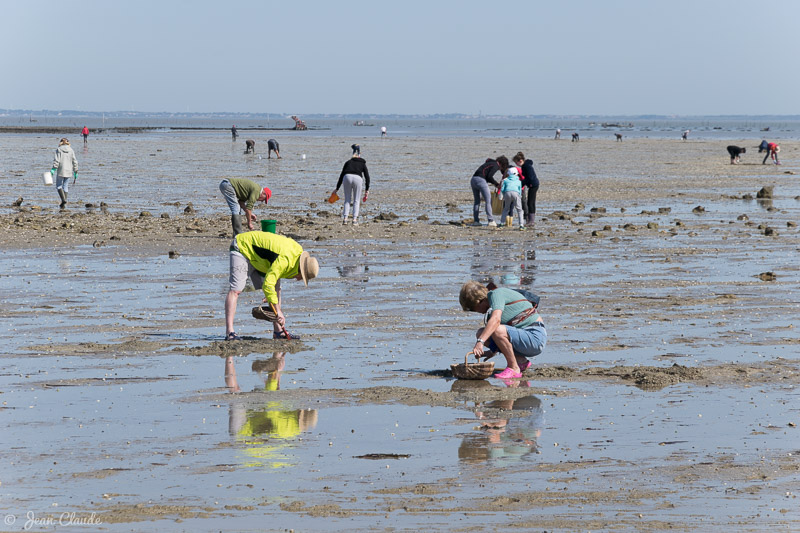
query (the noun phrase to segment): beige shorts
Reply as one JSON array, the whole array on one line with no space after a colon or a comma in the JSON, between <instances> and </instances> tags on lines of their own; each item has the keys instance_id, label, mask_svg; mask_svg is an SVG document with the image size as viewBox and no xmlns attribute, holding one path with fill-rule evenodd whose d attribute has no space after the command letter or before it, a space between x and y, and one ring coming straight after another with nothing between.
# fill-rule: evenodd
<instances>
[{"instance_id":1,"label":"beige shorts","mask_svg":"<svg viewBox=\"0 0 800 533\"><path fill-rule=\"evenodd\" d=\"M230 290L241 292L244 290L248 276L252 280L253 284L256 289L261 289L265 278L265 275L253 268L247 259L239 251L230 250L230 267L229 278Z\"/></svg>"}]
</instances>

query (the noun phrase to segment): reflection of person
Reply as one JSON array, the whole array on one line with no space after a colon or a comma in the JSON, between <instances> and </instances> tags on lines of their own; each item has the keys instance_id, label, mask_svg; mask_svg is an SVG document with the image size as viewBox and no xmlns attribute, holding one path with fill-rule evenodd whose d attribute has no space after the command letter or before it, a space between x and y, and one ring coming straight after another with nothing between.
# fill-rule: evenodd
<instances>
[{"instance_id":1,"label":"reflection of person","mask_svg":"<svg viewBox=\"0 0 800 533\"><path fill-rule=\"evenodd\" d=\"M501 176L505 174L509 167L509 163L506 157L501 155L496 159L487 158L485 162L475 171L471 179L470 184L473 194L473 221L472 226L480 226L479 215L481 198L483 198L489 227L496 227L496 223L493 218L490 193L488 185L491 184L499 188L500 184L494 179L494 175L499 171Z\"/></svg>"},{"instance_id":2,"label":"reflection of person","mask_svg":"<svg viewBox=\"0 0 800 533\"><path fill-rule=\"evenodd\" d=\"M256 217L252 211L256 202L263 202L267 204L272 194L270 189L266 187L262 188L258 185L250 180L241 178L226 178L221 181L219 187L231 211L231 219L234 233L234 237L243 232L240 214L240 210L244 211L246 217L248 229L251 231L255 229L254 224Z\"/></svg>"},{"instance_id":3,"label":"reflection of person","mask_svg":"<svg viewBox=\"0 0 800 533\"><path fill-rule=\"evenodd\" d=\"M522 374L532 363L526 358L538 356L545 347L547 336L544 325L536 307L520 293L506 288L496 288L490 291L484 286L474 281L469 281L462 286L459 297L459 301L463 310L487 314L488 319L485 327L478 329L476 334L477 340L472 352L478 358L489 358L499 351L505 356L507 368L497 373L493 376L500 379L520 378Z\"/></svg>"},{"instance_id":4,"label":"reflection of person","mask_svg":"<svg viewBox=\"0 0 800 533\"><path fill-rule=\"evenodd\" d=\"M731 160L731 164L739 164L740 160L740 154L746 153L746 148L733 145L727 146L727 150L730 155Z\"/></svg>"},{"instance_id":5,"label":"reflection of person","mask_svg":"<svg viewBox=\"0 0 800 533\"><path fill-rule=\"evenodd\" d=\"M273 339L286 338L284 331L285 319L281 306L281 279L292 279L301 280L307 285L309 280L317 276L319 269L318 262L294 240L280 235L259 231L253 231L238 234L231 244L229 257L230 265L229 284L230 288L225 300L226 340L234 340L238 339L233 327L238 299L249 277L256 289L262 288L265 296L264 302L269 302L278 318L274 325ZM292 339L299 339L297 335L292 335Z\"/></svg>"},{"instance_id":6,"label":"reflection of person","mask_svg":"<svg viewBox=\"0 0 800 533\"><path fill-rule=\"evenodd\" d=\"M246 409L240 404L232 404L229 411L229 433L246 446L244 452L249 458L246 466L278 468L291 466L286 456L280 452L301 433L309 431L317 425L318 413L316 409L304 409L288 410L279 402L268 402L263 409Z\"/></svg>"},{"instance_id":7,"label":"reflection of person","mask_svg":"<svg viewBox=\"0 0 800 533\"><path fill-rule=\"evenodd\" d=\"M73 151L67 138L62 138L56 151L51 170L51 175L56 176L56 186L61 202L59 207L62 209L66 208L67 201L69 178L73 177L75 182L77 180L78 164L74 151Z\"/></svg>"},{"instance_id":8,"label":"reflection of person","mask_svg":"<svg viewBox=\"0 0 800 533\"><path fill-rule=\"evenodd\" d=\"M268 360L255 360L252 364L252 370L258 373L264 378L265 390L272 391L279 390L281 373L285 367L285 352L274 352L272 358ZM266 371L266 377L262 376Z\"/></svg>"},{"instance_id":9,"label":"reflection of person","mask_svg":"<svg viewBox=\"0 0 800 533\"><path fill-rule=\"evenodd\" d=\"M767 159L771 157L773 162L777 165L780 165L777 154L780 152L780 148L777 143L769 142L767 145L766 154L761 164L765 164Z\"/></svg>"},{"instance_id":10,"label":"reflection of person","mask_svg":"<svg viewBox=\"0 0 800 533\"><path fill-rule=\"evenodd\" d=\"M271 153L274 151L276 154L277 158L281 158L279 151L279 143L274 139L269 139L268 142L268 159L272 158L271 157Z\"/></svg>"},{"instance_id":11,"label":"reflection of person","mask_svg":"<svg viewBox=\"0 0 800 533\"><path fill-rule=\"evenodd\" d=\"M512 400L497 400L482 404L476 404L475 415L481 421L480 434L470 435L463 440L458 451L459 459L464 461L509 460L516 462L532 454L540 453L537 440L541 435L544 424L541 402L537 397L531 395ZM494 417L485 415L489 410L499 412L513 412L515 416ZM529 382L513 381L521 386L529 386Z\"/></svg>"},{"instance_id":12,"label":"reflection of person","mask_svg":"<svg viewBox=\"0 0 800 533\"><path fill-rule=\"evenodd\" d=\"M536 173L531 159L526 159L522 152L518 152L513 159L514 163L521 167L522 175L522 184L526 189L526 196L523 200L527 218L526 225L531 226L535 223L536 207L536 199L540 183Z\"/></svg>"},{"instance_id":13,"label":"reflection of person","mask_svg":"<svg viewBox=\"0 0 800 533\"><path fill-rule=\"evenodd\" d=\"M523 216L523 212L521 200L521 191L522 185L519 176L517 167L512 166L507 170L508 174L503 180L501 186L501 191L503 195L504 207L501 216L501 221L505 221L507 216L513 216L515 210L519 220L519 229L523 231L525 226Z\"/></svg>"},{"instance_id":14,"label":"reflection of person","mask_svg":"<svg viewBox=\"0 0 800 533\"><path fill-rule=\"evenodd\" d=\"M84 144L87 144L88 142L89 130L87 126L84 126L81 132L81 133L83 137Z\"/></svg>"},{"instance_id":15,"label":"reflection of person","mask_svg":"<svg viewBox=\"0 0 800 533\"><path fill-rule=\"evenodd\" d=\"M362 199L361 194L363 188L364 192L363 201L368 199L370 184L370 176L364 159L360 157L360 146L357 152L356 149L357 145L353 145L354 152L351 158L344 164L336 185L334 192L338 194L340 187L344 186L344 202L342 214L342 223L346 225L352 203L352 219L353 225L358 225L358 218Z\"/></svg>"}]
</instances>

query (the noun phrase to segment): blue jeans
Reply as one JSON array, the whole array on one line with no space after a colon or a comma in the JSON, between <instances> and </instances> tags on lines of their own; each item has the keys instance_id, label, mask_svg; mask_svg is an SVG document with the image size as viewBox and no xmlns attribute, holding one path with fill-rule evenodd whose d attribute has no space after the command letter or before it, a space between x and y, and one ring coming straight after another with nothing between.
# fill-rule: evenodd
<instances>
[{"instance_id":1,"label":"blue jeans","mask_svg":"<svg viewBox=\"0 0 800 533\"><path fill-rule=\"evenodd\" d=\"M489 223L493 221L492 213L491 200L488 184L486 180L479 176L473 176L470 182L474 198L473 211L473 217L475 222L479 222L479 218L481 195L485 203L485 209Z\"/></svg>"},{"instance_id":2,"label":"blue jeans","mask_svg":"<svg viewBox=\"0 0 800 533\"><path fill-rule=\"evenodd\" d=\"M241 210L240 205L237 198L235 190L229 180L223 179L220 184L219 188L223 195L230 209L232 215L239 215Z\"/></svg>"},{"instance_id":3,"label":"blue jeans","mask_svg":"<svg viewBox=\"0 0 800 533\"><path fill-rule=\"evenodd\" d=\"M509 325L505 325L508 336L516 356L534 357L542 353L545 347L547 338L546 329L542 326L531 326L524 328L519 328ZM494 352L500 351L493 339L490 338L485 345L486 348Z\"/></svg>"},{"instance_id":4,"label":"blue jeans","mask_svg":"<svg viewBox=\"0 0 800 533\"><path fill-rule=\"evenodd\" d=\"M69 176L65 177L57 176L56 179L56 187L57 189L61 189L66 193L68 192Z\"/></svg>"}]
</instances>

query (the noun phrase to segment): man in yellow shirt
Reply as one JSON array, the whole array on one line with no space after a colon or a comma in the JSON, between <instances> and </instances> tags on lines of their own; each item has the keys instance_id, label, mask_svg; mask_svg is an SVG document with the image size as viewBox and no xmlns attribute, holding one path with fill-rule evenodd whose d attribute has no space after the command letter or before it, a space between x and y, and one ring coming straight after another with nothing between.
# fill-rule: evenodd
<instances>
[{"instance_id":1,"label":"man in yellow shirt","mask_svg":"<svg viewBox=\"0 0 800 533\"><path fill-rule=\"evenodd\" d=\"M278 319L274 324L273 339L286 338L284 330L285 318L281 308L281 293L280 280L293 278L304 282L307 287L309 280L317 276L319 269L318 261L307 252L295 241L287 237L267 232L251 231L236 235L230 247L230 273L229 278L230 288L225 301L226 340L238 340L233 325L239 295L244 288L248 276L252 281L255 288L262 288L265 296L264 300L273 306ZM292 334L293 339L299 338Z\"/></svg>"}]
</instances>

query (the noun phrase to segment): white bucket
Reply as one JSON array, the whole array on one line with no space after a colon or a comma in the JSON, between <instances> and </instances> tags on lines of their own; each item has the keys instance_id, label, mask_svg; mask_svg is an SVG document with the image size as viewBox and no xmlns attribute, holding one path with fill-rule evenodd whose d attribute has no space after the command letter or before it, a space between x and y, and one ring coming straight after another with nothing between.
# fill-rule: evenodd
<instances>
[{"instance_id":1,"label":"white bucket","mask_svg":"<svg viewBox=\"0 0 800 533\"><path fill-rule=\"evenodd\" d=\"M52 175L50 172L51 171L47 171L43 173L43 181L45 185L51 185L53 184L53 180Z\"/></svg>"}]
</instances>

